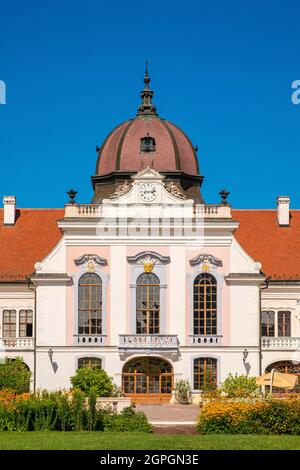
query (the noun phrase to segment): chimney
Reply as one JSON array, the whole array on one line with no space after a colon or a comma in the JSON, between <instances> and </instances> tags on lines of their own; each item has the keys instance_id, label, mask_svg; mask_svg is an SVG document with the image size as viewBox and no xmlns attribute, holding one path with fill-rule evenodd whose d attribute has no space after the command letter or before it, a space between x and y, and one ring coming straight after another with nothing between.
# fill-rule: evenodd
<instances>
[{"instance_id":1,"label":"chimney","mask_svg":"<svg viewBox=\"0 0 300 470\"><path fill-rule=\"evenodd\" d=\"M279 226L289 226L290 224L290 216L289 212L290 204L290 197L288 196L278 196L277 199L277 218Z\"/></svg>"},{"instance_id":2,"label":"chimney","mask_svg":"<svg viewBox=\"0 0 300 470\"><path fill-rule=\"evenodd\" d=\"M4 196L3 200L4 210L4 225L11 226L15 225L16 215L16 197L14 196Z\"/></svg>"}]
</instances>

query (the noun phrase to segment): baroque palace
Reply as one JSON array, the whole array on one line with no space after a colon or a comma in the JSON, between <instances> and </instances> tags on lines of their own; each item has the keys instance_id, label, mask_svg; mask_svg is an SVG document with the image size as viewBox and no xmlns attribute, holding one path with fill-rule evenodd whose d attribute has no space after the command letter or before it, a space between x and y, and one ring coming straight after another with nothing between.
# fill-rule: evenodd
<instances>
[{"instance_id":1,"label":"baroque palace","mask_svg":"<svg viewBox=\"0 0 300 470\"><path fill-rule=\"evenodd\" d=\"M221 382L230 373L258 375L273 368L300 374L300 211L290 209L289 196L278 196L276 208L268 210L233 210L227 200L228 192L220 191L220 204L206 204L201 195L202 176L199 168L197 152L186 134L173 123L160 117L154 105L147 67L137 116L120 124L109 134L98 152L95 174L92 178L94 193L91 204L76 204L76 191L68 191L70 200L62 209L21 209L16 207L16 196L4 196L4 208L0 210L0 344L2 359L20 356L32 373L31 390L69 388L71 377L79 367L102 367L134 402L156 403L169 402L176 379L188 379L196 396L207 380Z\"/></svg>"}]
</instances>

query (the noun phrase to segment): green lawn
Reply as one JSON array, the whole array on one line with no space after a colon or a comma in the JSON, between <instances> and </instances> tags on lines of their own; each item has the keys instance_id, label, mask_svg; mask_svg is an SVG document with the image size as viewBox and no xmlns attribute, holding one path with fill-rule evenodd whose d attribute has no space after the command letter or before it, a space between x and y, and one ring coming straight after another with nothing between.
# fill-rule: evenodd
<instances>
[{"instance_id":1,"label":"green lawn","mask_svg":"<svg viewBox=\"0 0 300 470\"><path fill-rule=\"evenodd\" d=\"M87 432L0 432L0 450L27 450L31 449L36 450L54 450L58 449L63 450L132 450L136 449L147 450L198 450L202 449L213 450L262 449L281 449L300 450L300 436L278 436L232 435L225 436L219 435L208 435L204 436L190 435L173 435L129 433Z\"/></svg>"}]
</instances>

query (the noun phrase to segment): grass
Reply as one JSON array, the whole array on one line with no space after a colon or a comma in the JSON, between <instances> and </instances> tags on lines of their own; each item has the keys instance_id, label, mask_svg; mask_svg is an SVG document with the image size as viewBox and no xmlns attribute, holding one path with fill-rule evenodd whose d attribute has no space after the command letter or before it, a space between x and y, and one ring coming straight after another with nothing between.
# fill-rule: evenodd
<instances>
[{"instance_id":1,"label":"grass","mask_svg":"<svg viewBox=\"0 0 300 470\"><path fill-rule=\"evenodd\" d=\"M0 450L139 450L237 450L241 449L248 450L300 450L300 436L272 436L250 435L185 435L181 434L175 435L150 434L136 433L81 432L0 432Z\"/></svg>"}]
</instances>

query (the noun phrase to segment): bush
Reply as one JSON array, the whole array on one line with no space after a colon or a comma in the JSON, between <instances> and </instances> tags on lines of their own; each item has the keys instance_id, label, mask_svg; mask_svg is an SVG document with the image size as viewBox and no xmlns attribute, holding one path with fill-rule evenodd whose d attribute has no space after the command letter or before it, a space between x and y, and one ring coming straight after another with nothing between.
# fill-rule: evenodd
<instances>
[{"instance_id":1,"label":"bush","mask_svg":"<svg viewBox=\"0 0 300 470\"><path fill-rule=\"evenodd\" d=\"M222 401L209 403L204 406L198 419L196 427L199 433L204 434L289 434L300 435L300 400L284 400L268 399L266 400L259 400L252 402L236 402Z\"/></svg>"},{"instance_id":2,"label":"bush","mask_svg":"<svg viewBox=\"0 0 300 470\"><path fill-rule=\"evenodd\" d=\"M51 393L45 392L21 398L15 397L9 402L5 401L0 401L0 431L63 431L86 430L109 431L124 431L151 432L152 428L143 413L137 412L131 407L124 409L122 413L118 414L111 410L96 410L96 395L95 390L91 389L88 398L88 403L85 403L83 392L76 390L69 396L62 392Z\"/></svg>"},{"instance_id":3,"label":"bush","mask_svg":"<svg viewBox=\"0 0 300 470\"><path fill-rule=\"evenodd\" d=\"M31 373L28 370L20 357L18 357L13 360L6 360L5 364L0 364L0 390L8 389L14 391L14 393L19 394L24 393L29 391Z\"/></svg>"},{"instance_id":4,"label":"bush","mask_svg":"<svg viewBox=\"0 0 300 470\"><path fill-rule=\"evenodd\" d=\"M113 386L111 378L107 375L106 371L102 369L90 368L81 368L76 371L76 375L70 378L72 384L74 388L83 391L87 396L90 392L92 388L99 397L107 397L111 396Z\"/></svg>"},{"instance_id":5,"label":"bush","mask_svg":"<svg viewBox=\"0 0 300 470\"><path fill-rule=\"evenodd\" d=\"M145 415L143 412L135 412L132 407L127 407L119 414L112 412L103 412L103 423L104 431L132 432L152 432L152 426L149 424Z\"/></svg>"},{"instance_id":6,"label":"bush","mask_svg":"<svg viewBox=\"0 0 300 470\"><path fill-rule=\"evenodd\" d=\"M220 386L220 392L224 394L229 398L240 397L248 397L257 396L259 393L259 388L256 384L256 377L249 377L245 375L240 375L240 376L229 374L228 376Z\"/></svg>"},{"instance_id":7,"label":"bush","mask_svg":"<svg viewBox=\"0 0 300 470\"><path fill-rule=\"evenodd\" d=\"M186 404L190 402L191 394L191 388L190 384L188 380L177 380L175 386L175 394L178 401L182 404Z\"/></svg>"}]
</instances>

